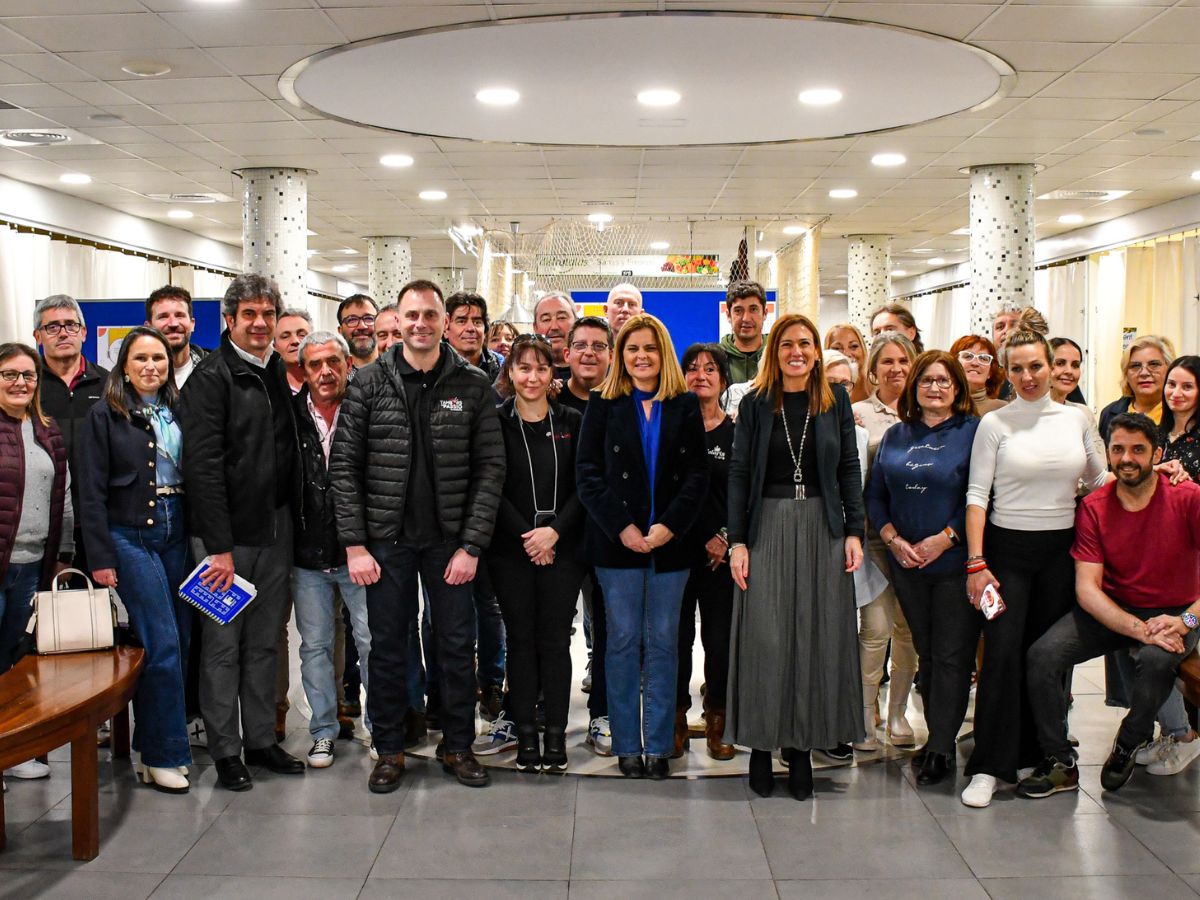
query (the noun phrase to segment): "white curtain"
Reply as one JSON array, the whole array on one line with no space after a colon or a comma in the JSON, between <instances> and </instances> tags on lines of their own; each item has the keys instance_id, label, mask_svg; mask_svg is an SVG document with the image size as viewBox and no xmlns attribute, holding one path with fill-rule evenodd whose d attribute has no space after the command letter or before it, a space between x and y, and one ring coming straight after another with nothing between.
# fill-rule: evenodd
<instances>
[{"instance_id":1,"label":"white curtain","mask_svg":"<svg viewBox=\"0 0 1200 900\"><path fill-rule=\"evenodd\" d=\"M1089 256L1088 263L1090 276L1087 281L1089 298L1088 303L1089 365L1085 373L1087 380L1086 395L1090 404L1096 411L1120 395L1121 365L1125 319L1126 255L1122 249Z\"/></svg>"},{"instance_id":2,"label":"white curtain","mask_svg":"<svg viewBox=\"0 0 1200 900\"><path fill-rule=\"evenodd\" d=\"M1082 260L1071 264L1050 267L1035 271L1034 296L1034 305L1046 318L1051 330L1051 337L1070 337L1082 346L1087 347L1086 311L1087 307L1086 272L1087 262Z\"/></svg>"},{"instance_id":3,"label":"white curtain","mask_svg":"<svg viewBox=\"0 0 1200 900\"><path fill-rule=\"evenodd\" d=\"M1180 292L1182 305L1180 338L1177 349L1180 353L1194 354L1200 352L1200 241L1195 237L1188 237L1183 240L1182 271Z\"/></svg>"},{"instance_id":4,"label":"white curtain","mask_svg":"<svg viewBox=\"0 0 1200 900\"><path fill-rule=\"evenodd\" d=\"M38 299L53 292L50 259L51 240L48 236L22 233L8 227L0 227L0 341L18 341L33 344L33 309Z\"/></svg>"}]
</instances>

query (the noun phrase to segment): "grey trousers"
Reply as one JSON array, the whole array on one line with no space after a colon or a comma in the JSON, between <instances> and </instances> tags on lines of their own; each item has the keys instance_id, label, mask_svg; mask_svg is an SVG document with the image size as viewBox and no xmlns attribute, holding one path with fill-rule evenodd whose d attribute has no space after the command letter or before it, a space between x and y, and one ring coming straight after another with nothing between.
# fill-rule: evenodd
<instances>
[{"instance_id":1,"label":"grey trousers","mask_svg":"<svg viewBox=\"0 0 1200 900\"><path fill-rule=\"evenodd\" d=\"M237 618L225 626L203 616L199 703L208 738L208 750L213 760L240 755L243 748L262 749L274 744L276 692L277 644L287 605L292 559L292 520L288 506L275 510L276 543L269 547L234 546L233 557L236 574L256 585L256 597ZM197 560L208 554L199 539L194 541Z\"/></svg>"}]
</instances>

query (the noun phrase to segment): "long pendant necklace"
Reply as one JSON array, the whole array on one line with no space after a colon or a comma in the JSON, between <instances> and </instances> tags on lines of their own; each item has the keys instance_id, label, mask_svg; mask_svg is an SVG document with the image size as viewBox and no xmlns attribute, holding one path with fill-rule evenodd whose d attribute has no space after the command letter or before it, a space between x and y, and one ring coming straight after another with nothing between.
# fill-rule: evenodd
<instances>
[{"instance_id":1,"label":"long pendant necklace","mask_svg":"<svg viewBox=\"0 0 1200 900\"><path fill-rule=\"evenodd\" d=\"M793 480L795 488L795 500L801 500L806 499L806 492L802 476L802 463L803 453L811 412L807 409L801 435L798 454L794 449L788 425L786 411L781 410L782 417L788 448L794 464Z\"/></svg>"}]
</instances>

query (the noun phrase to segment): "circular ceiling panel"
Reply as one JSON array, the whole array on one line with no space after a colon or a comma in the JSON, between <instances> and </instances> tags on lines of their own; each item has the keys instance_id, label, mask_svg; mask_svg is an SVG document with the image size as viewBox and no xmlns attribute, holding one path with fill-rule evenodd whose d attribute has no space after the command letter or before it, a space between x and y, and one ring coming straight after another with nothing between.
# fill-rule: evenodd
<instances>
[{"instance_id":1,"label":"circular ceiling panel","mask_svg":"<svg viewBox=\"0 0 1200 900\"><path fill-rule=\"evenodd\" d=\"M989 53L943 37L867 22L771 14L668 12L595 14L502 20L389 35L328 50L294 64L280 79L281 92L293 103L340 120L398 132L485 141L582 146L672 146L769 143L822 139L898 128L989 104L1007 93L1015 77L1010 66Z\"/></svg>"}]
</instances>

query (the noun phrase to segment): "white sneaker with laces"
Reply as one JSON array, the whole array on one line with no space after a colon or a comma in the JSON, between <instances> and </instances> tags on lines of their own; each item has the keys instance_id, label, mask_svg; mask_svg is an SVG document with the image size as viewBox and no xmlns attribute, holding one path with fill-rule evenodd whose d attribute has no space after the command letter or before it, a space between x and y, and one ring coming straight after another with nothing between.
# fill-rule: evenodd
<instances>
[{"instance_id":1,"label":"white sneaker with laces","mask_svg":"<svg viewBox=\"0 0 1200 900\"><path fill-rule=\"evenodd\" d=\"M471 746L472 751L477 755L493 755L516 747L517 739L514 722L506 718L506 712L502 710L491 724L489 730L475 739Z\"/></svg>"},{"instance_id":2,"label":"white sneaker with laces","mask_svg":"<svg viewBox=\"0 0 1200 900\"><path fill-rule=\"evenodd\" d=\"M961 802L968 807L977 808L985 808L989 805L997 787L997 779L993 776L982 774L977 774L972 777L971 781L961 794Z\"/></svg>"},{"instance_id":3,"label":"white sneaker with laces","mask_svg":"<svg viewBox=\"0 0 1200 900\"><path fill-rule=\"evenodd\" d=\"M307 764L313 768L322 768L331 766L334 760L334 741L330 739L319 739L314 742L307 755Z\"/></svg>"},{"instance_id":4,"label":"white sneaker with laces","mask_svg":"<svg viewBox=\"0 0 1200 900\"><path fill-rule=\"evenodd\" d=\"M612 756L612 738L608 716L591 718L586 739L586 743L591 746L597 755L607 757Z\"/></svg>"},{"instance_id":5,"label":"white sneaker with laces","mask_svg":"<svg viewBox=\"0 0 1200 900\"><path fill-rule=\"evenodd\" d=\"M1136 765L1147 766L1161 761L1164 757L1170 742L1170 736L1161 733L1160 736L1145 744L1136 751L1134 760Z\"/></svg>"},{"instance_id":6,"label":"white sneaker with laces","mask_svg":"<svg viewBox=\"0 0 1200 900\"><path fill-rule=\"evenodd\" d=\"M33 780L47 778L52 774L49 766L36 760L30 760L5 770L4 775L18 779Z\"/></svg>"},{"instance_id":7,"label":"white sneaker with laces","mask_svg":"<svg viewBox=\"0 0 1200 900\"><path fill-rule=\"evenodd\" d=\"M1181 741L1172 736L1168 736L1166 748L1159 759L1146 767L1147 774L1168 776L1180 773L1200 755L1200 737L1193 735L1192 741Z\"/></svg>"}]
</instances>

